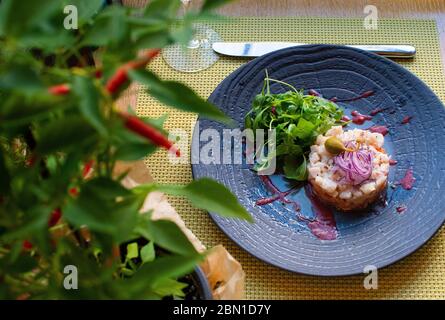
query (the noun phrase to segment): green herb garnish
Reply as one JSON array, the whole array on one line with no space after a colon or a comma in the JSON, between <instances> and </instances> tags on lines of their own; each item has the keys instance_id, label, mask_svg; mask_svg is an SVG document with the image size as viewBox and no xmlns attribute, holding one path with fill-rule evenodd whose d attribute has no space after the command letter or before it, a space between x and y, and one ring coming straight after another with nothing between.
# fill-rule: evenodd
<instances>
[{"instance_id":1,"label":"green herb garnish","mask_svg":"<svg viewBox=\"0 0 445 320\"><path fill-rule=\"evenodd\" d=\"M323 134L335 125L343 125L346 123L341 120L344 111L335 103L319 96L305 95L302 90L298 90L290 84L277 80L269 78L266 71L266 76L263 87L262 92L256 96L253 102L252 108L245 117L245 128L252 129L276 130L276 151L273 156L277 156L277 163L282 165L286 178L302 181L307 180L307 174L306 161L311 146L318 135ZM278 83L290 88L291 90L284 93L272 94L270 91L270 81ZM263 167L265 163L260 163L257 167Z\"/></svg>"}]
</instances>

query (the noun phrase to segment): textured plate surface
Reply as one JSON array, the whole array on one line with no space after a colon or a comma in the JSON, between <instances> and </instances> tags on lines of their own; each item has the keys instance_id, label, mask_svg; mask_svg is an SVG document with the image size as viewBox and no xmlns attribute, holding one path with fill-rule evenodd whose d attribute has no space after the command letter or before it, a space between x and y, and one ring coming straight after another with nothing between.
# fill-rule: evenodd
<instances>
[{"instance_id":1,"label":"textured plate surface","mask_svg":"<svg viewBox=\"0 0 445 320\"><path fill-rule=\"evenodd\" d=\"M315 89L326 97L346 98L371 89L376 93L368 98L346 104L339 104L348 112L355 110L365 114L378 107L384 107L386 111L375 116L373 120L376 124L389 126L390 134L385 138L387 150L399 163L391 168L390 182L401 181L407 169L412 168L416 179L413 189L408 191L398 188L389 195L387 207L377 207L371 212L355 215L336 214L339 237L333 241L319 240L313 235L304 223L298 220L293 210L277 202L264 206L255 206L255 200L270 195L257 176L244 165L192 164L194 178L206 176L220 181L232 190L241 202L255 218L255 224L211 215L215 222L233 241L258 258L279 267L296 272L314 275L346 275L362 273L365 266L371 265L379 268L390 264L412 253L429 239L443 223L445 218L445 198L442 194L445 180L445 138L445 111L442 104L432 91L416 77L392 61L361 51L339 46L316 45L284 49L256 59L238 69L220 84L209 99L236 121L242 129L244 115L250 110L251 102L256 94L260 92L266 67L270 77L288 82L298 88ZM221 133L224 127L212 121L200 119L194 134L211 127ZM312 213L302 192L295 195L295 200L303 203L302 213L310 218ZM196 158L203 144L192 147L192 159ZM274 84L270 87L273 93L286 91L282 86ZM405 205L408 209L402 214L396 213L396 206ZM406 116L414 116L409 124L402 125L401 121ZM280 186L281 177L273 177ZM369 121L363 128L372 125Z\"/></svg>"}]
</instances>

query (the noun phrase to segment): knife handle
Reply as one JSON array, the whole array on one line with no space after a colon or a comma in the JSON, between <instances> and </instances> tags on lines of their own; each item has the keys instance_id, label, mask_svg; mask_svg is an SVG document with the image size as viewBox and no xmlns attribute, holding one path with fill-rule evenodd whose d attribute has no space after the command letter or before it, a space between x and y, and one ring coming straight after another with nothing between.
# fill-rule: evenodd
<instances>
[{"instance_id":1,"label":"knife handle","mask_svg":"<svg viewBox=\"0 0 445 320\"><path fill-rule=\"evenodd\" d=\"M413 58L416 53L416 47L409 45L347 45L350 47L359 49L367 51L390 58Z\"/></svg>"}]
</instances>

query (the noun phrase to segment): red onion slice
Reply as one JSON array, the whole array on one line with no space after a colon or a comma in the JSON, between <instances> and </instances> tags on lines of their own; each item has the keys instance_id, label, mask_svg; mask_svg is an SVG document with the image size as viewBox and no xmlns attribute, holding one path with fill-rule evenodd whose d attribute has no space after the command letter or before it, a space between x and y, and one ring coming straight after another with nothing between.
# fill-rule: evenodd
<instances>
[{"instance_id":1,"label":"red onion slice","mask_svg":"<svg viewBox=\"0 0 445 320\"><path fill-rule=\"evenodd\" d=\"M343 177L342 181L347 184L358 185L369 179L371 175L372 171L372 166L373 156L371 152L362 148L356 151L352 152L343 152L338 155L334 157L334 170L338 172L342 173ZM355 142L349 142L345 144L347 148L355 148Z\"/></svg>"}]
</instances>

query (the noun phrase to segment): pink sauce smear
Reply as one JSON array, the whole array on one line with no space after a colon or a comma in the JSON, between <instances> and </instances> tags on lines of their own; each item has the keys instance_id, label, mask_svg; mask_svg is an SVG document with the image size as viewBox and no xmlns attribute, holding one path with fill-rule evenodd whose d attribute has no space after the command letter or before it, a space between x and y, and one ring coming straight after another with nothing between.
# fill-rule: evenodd
<instances>
[{"instance_id":1,"label":"pink sauce smear","mask_svg":"<svg viewBox=\"0 0 445 320\"><path fill-rule=\"evenodd\" d=\"M330 99L329 100L333 102L349 102L358 100L364 98L366 98L373 95L374 93L374 91L370 90L363 93L362 94L352 98L344 99L339 99L336 97L334 97Z\"/></svg>"},{"instance_id":2,"label":"pink sauce smear","mask_svg":"<svg viewBox=\"0 0 445 320\"><path fill-rule=\"evenodd\" d=\"M315 220L311 221L307 224L313 235L315 235L318 239L323 240L335 240L338 236L338 232L334 215L333 210L319 201L314 194L310 186L306 184L305 190L308 197L311 202L313 211L316 216Z\"/></svg>"},{"instance_id":3,"label":"pink sauce smear","mask_svg":"<svg viewBox=\"0 0 445 320\"><path fill-rule=\"evenodd\" d=\"M372 116L374 116L381 112L382 112L386 109L384 108L377 108L373 110L370 112L371 117Z\"/></svg>"},{"instance_id":4,"label":"pink sauce smear","mask_svg":"<svg viewBox=\"0 0 445 320\"><path fill-rule=\"evenodd\" d=\"M375 133L379 133L385 136L389 133L389 129L385 126L379 125L375 125L367 129L368 130L371 132Z\"/></svg>"},{"instance_id":5,"label":"pink sauce smear","mask_svg":"<svg viewBox=\"0 0 445 320\"><path fill-rule=\"evenodd\" d=\"M367 121L372 120L372 116L368 115L364 115L360 113L356 110L355 110L351 112L352 118L352 122L358 125L362 125L363 124Z\"/></svg>"},{"instance_id":6,"label":"pink sauce smear","mask_svg":"<svg viewBox=\"0 0 445 320\"><path fill-rule=\"evenodd\" d=\"M405 116L401 122L401 124L408 124L411 120L413 117L414 116Z\"/></svg>"},{"instance_id":7,"label":"pink sauce smear","mask_svg":"<svg viewBox=\"0 0 445 320\"><path fill-rule=\"evenodd\" d=\"M347 122L351 121L350 117L349 117L345 115L343 115L341 119L342 121Z\"/></svg>"},{"instance_id":8,"label":"pink sauce smear","mask_svg":"<svg viewBox=\"0 0 445 320\"><path fill-rule=\"evenodd\" d=\"M402 206L397 206L396 209L397 213L401 214L405 212L407 208L405 205L400 205Z\"/></svg>"},{"instance_id":9,"label":"pink sauce smear","mask_svg":"<svg viewBox=\"0 0 445 320\"><path fill-rule=\"evenodd\" d=\"M308 92L309 95L316 96L321 96L321 94L315 90L313 89L309 89Z\"/></svg>"},{"instance_id":10,"label":"pink sauce smear","mask_svg":"<svg viewBox=\"0 0 445 320\"><path fill-rule=\"evenodd\" d=\"M286 196L287 196L295 189L291 189L286 191L281 191L274 185L269 176L265 175L259 175L260 178L263 182L268 190L272 193L272 197L261 198L256 201L256 205L260 206L272 203L275 201L279 200L283 202L288 204L291 203L295 203L292 201L287 199Z\"/></svg>"},{"instance_id":11,"label":"pink sauce smear","mask_svg":"<svg viewBox=\"0 0 445 320\"><path fill-rule=\"evenodd\" d=\"M413 175L413 171L411 167L410 169L407 170L404 177L399 183L405 190L411 190L415 181L415 179Z\"/></svg>"},{"instance_id":12,"label":"pink sauce smear","mask_svg":"<svg viewBox=\"0 0 445 320\"><path fill-rule=\"evenodd\" d=\"M256 200L256 205L263 206L261 205L266 205L278 200L288 204L293 204L298 219L305 222L313 235L322 240L334 240L338 238L338 233L336 223L332 209L321 203L317 199L313 194L310 186L308 184L305 188L306 193L312 205L312 209L316 217L315 219L310 219L303 216L300 211L301 209L299 204L295 201L290 200L285 197L295 190L293 189L286 191L281 191L274 185L269 176L261 175L260 178L263 182L268 190L274 194L270 197L263 198Z\"/></svg>"}]
</instances>

